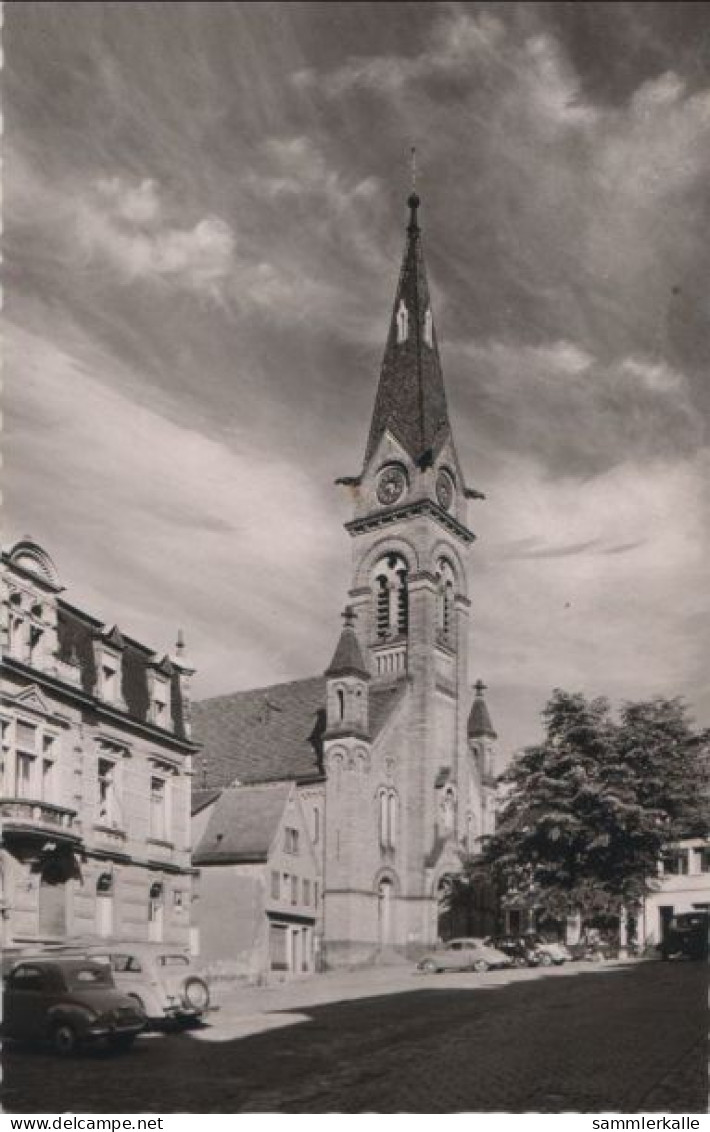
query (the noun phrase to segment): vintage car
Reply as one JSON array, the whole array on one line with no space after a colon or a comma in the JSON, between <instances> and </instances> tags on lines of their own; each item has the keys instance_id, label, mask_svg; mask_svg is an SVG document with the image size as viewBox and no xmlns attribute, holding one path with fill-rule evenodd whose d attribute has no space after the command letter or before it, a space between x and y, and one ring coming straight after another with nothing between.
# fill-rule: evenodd
<instances>
[{"instance_id":1,"label":"vintage car","mask_svg":"<svg viewBox=\"0 0 710 1132\"><path fill-rule=\"evenodd\" d=\"M426 973L432 973L448 970L472 970L478 972L484 972L490 969L510 967L513 961L510 957L478 938L461 938L450 940L439 949L424 956L417 965L417 969Z\"/></svg>"},{"instance_id":2,"label":"vintage car","mask_svg":"<svg viewBox=\"0 0 710 1132\"><path fill-rule=\"evenodd\" d=\"M146 1024L145 1015L136 1001L116 988L111 971L106 965L82 958L51 958L38 957L23 959L12 964L4 980L2 1038L20 1042L49 1041L61 1056L73 1054L80 1046L101 1043L117 1050L128 1049Z\"/></svg>"},{"instance_id":3,"label":"vintage car","mask_svg":"<svg viewBox=\"0 0 710 1132\"><path fill-rule=\"evenodd\" d=\"M110 944L95 944L85 948L85 954L110 965L116 986L135 1001L144 1012L151 1024L170 1022L183 1025L198 1022L210 1008L209 987L203 976L195 971L191 958L188 954L167 944L117 941Z\"/></svg>"},{"instance_id":4,"label":"vintage car","mask_svg":"<svg viewBox=\"0 0 710 1132\"><path fill-rule=\"evenodd\" d=\"M513 936L499 936L486 939L486 944L497 949L510 957L514 966L522 968L541 965L541 954L535 945L521 937Z\"/></svg>"},{"instance_id":5,"label":"vintage car","mask_svg":"<svg viewBox=\"0 0 710 1132\"><path fill-rule=\"evenodd\" d=\"M565 944L535 933L527 933L523 938L526 945L535 950L539 956L539 962L541 966L561 965L573 958L572 954Z\"/></svg>"}]
</instances>

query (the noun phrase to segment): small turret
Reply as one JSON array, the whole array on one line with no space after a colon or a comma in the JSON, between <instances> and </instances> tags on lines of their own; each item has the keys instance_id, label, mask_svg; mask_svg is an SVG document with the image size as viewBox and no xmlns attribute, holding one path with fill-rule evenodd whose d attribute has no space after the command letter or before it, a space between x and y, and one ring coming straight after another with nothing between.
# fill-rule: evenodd
<instances>
[{"instance_id":1,"label":"small turret","mask_svg":"<svg viewBox=\"0 0 710 1132\"><path fill-rule=\"evenodd\" d=\"M474 741L482 738L497 739L497 734L493 728L488 709L484 696L487 687L480 678L474 686L476 694L470 711L467 730L469 739Z\"/></svg>"},{"instance_id":2,"label":"small turret","mask_svg":"<svg viewBox=\"0 0 710 1132\"><path fill-rule=\"evenodd\" d=\"M370 677L354 627L356 616L352 608L347 606L343 614L344 625L332 660L325 673L327 681L327 695L326 702L327 724L326 737L353 735L368 737L368 684Z\"/></svg>"}]
</instances>

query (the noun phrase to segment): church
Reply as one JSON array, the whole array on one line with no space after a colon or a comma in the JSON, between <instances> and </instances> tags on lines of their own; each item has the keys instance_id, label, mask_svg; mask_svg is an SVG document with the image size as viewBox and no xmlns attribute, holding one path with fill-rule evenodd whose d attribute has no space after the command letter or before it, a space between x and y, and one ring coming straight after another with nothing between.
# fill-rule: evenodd
<instances>
[{"instance_id":1,"label":"church","mask_svg":"<svg viewBox=\"0 0 710 1132\"><path fill-rule=\"evenodd\" d=\"M324 675L194 703L194 739L203 745L202 775L193 794L193 863L198 871L194 912L203 963L260 977L274 969L290 973L386 960L397 955L413 959L444 931L441 904L447 876L459 869L461 856L492 830L495 818L495 734L481 683L469 686L468 655L470 608L467 559L475 537L469 525L469 503L484 496L467 486L452 434L422 244L418 194L411 192L404 252L361 471L337 481L348 488L354 509L346 527L352 545L352 579L339 638ZM480 925L480 934L495 929L490 921Z\"/></svg>"}]
</instances>

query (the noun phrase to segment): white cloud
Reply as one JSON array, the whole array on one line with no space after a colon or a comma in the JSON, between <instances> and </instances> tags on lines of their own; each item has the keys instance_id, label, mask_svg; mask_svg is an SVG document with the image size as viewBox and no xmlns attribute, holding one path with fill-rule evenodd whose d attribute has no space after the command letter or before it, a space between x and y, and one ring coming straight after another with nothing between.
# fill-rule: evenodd
<instances>
[{"instance_id":1,"label":"white cloud","mask_svg":"<svg viewBox=\"0 0 710 1132\"><path fill-rule=\"evenodd\" d=\"M271 450L264 452L257 438L236 431L229 446L167 419L123 394L124 375L111 357L70 355L43 338L10 326L7 346L8 398L8 517L18 536L28 528L51 555L64 548L58 564L69 598L158 649L169 646L165 633L182 624L203 681L236 687L289 676L304 654L318 667L318 614L322 606L321 573L342 546L338 525L325 521L318 490L305 473ZM331 645L339 595L333 593L333 621L322 624L323 668ZM31 437L42 436L42 461L33 459ZM13 515L15 498L23 499L22 515ZM97 365L102 369L101 381L92 375ZM68 543L65 531L75 532Z\"/></svg>"},{"instance_id":2,"label":"white cloud","mask_svg":"<svg viewBox=\"0 0 710 1132\"><path fill-rule=\"evenodd\" d=\"M554 686L636 699L658 693L687 695L701 705L705 700L705 642L697 626L710 617L710 596L703 582L710 545L702 520L710 503L710 449L681 461L628 462L589 480L548 477L534 461L508 457L484 504L476 512L476 529L481 541L473 549L471 575L474 580L473 661L505 702L516 703L502 689L519 685L536 694L539 707ZM519 744L531 739L510 720L497 721L508 743Z\"/></svg>"},{"instance_id":3,"label":"white cloud","mask_svg":"<svg viewBox=\"0 0 710 1132\"><path fill-rule=\"evenodd\" d=\"M168 222L164 205L154 181L144 180L135 185L115 176L97 181L93 192L76 201L76 236L86 256L102 253L127 280L139 278L168 281L194 291L217 294L219 286L232 271L234 252L234 236L228 224L219 218L207 217L186 228Z\"/></svg>"}]
</instances>

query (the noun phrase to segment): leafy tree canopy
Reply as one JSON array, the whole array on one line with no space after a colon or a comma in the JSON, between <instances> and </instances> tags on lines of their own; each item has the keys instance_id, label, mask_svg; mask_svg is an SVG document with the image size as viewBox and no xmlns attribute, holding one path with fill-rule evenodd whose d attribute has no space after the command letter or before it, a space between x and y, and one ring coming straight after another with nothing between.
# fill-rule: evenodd
<instances>
[{"instance_id":1,"label":"leafy tree canopy","mask_svg":"<svg viewBox=\"0 0 710 1132\"><path fill-rule=\"evenodd\" d=\"M710 732L695 731L682 700L657 697L648 701L626 704L615 718L606 698L593 699L556 689L543 712L545 740L522 751L499 779L503 799L495 834L487 839L479 856L465 859L462 875L451 880L449 906L465 905L473 886L484 876L495 881L503 892L531 898L550 914L558 917L579 910L586 919L638 901L652 887L659 857L684 836L706 836L710 828L709 756Z\"/></svg>"}]
</instances>

